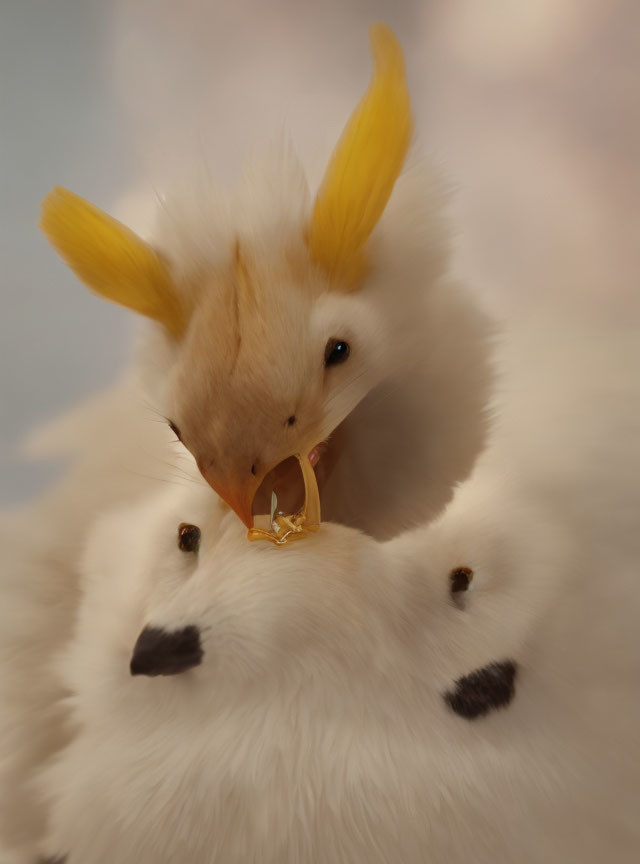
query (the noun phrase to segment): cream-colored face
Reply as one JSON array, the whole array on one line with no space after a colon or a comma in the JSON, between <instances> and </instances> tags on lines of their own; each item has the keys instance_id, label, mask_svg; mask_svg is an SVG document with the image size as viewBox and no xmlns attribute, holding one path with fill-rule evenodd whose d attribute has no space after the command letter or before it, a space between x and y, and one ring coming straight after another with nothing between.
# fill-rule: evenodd
<instances>
[{"instance_id":1,"label":"cream-colored face","mask_svg":"<svg viewBox=\"0 0 640 864\"><path fill-rule=\"evenodd\" d=\"M308 455L331 430L324 425L324 406L330 389L335 383L338 370L325 365L326 335L313 327L313 307L322 289L322 282L310 267L306 276L299 270L295 274L285 261L280 267L256 265L244 252L242 262L235 261L226 273L209 277L201 288L196 312L179 351L179 359L170 379L167 414L183 443L193 454L204 477L250 526L251 507L254 495L267 472L295 453Z\"/></svg>"},{"instance_id":2,"label":"cream-colored face","mask_svg":"<svg viewBox=\"0 0 640 864\"><path fill-rule=\"evenodd\" d=\"M384 209L403 163L411 136L411 117L401 48L389 28L376 24L370 32L375 68L370 87L352 115L335 150L317 196L309 224L300 226L299 238L267 260L248 247L231 250L227 269L202 276L197 284L176 286L169 263L151 246L100 210L67 190L56 189L44 200L41 226L56 249L82 281L100 295L159 322L177 345L179 358L170 381L171 420L208 481L249 525L252 497L265 473L292 454L312 454L363 394L366 381L363 369L353 369L362 381L354 390L344 379L341 407L337 411L338 366L355 364L349 353L349 333L322 327L314 313L324 294L346 295L356 291L366 279L366 242Z\"/></svg>"}]
</instances>

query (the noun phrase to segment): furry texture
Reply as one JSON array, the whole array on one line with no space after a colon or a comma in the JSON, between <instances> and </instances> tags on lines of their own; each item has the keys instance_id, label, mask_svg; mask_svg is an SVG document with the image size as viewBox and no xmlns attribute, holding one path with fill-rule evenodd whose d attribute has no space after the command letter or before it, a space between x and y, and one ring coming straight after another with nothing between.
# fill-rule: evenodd
<instances>
[{"instance_id":1,"label":"furry texture","mask_svg":"<svg viewBox=\"0 0 640 864\"><path fill-rule=\"evenodd\" d=\"M446 231L441 222L442 194L427 168L416 165L399 179L370 245L371 270L359 291L346 294L331 290L325 278L309 265L301 227L308 219L309 198L300 165L287 149L250 176L246 188L226 203L211 187L203 196L207 205L200 208L192 201L168 200L157 230L157 242L182 278L182 289L196 295L196 313L181 345L152 343L148 350L159 370L153 398L160 411L178 426L183 441L214 488L235 486L250 500L266 470L296 452L304 453L329 438L329 456L318 467L324 518L357 527L377 537L388 537L439 512L448 500L453 484L467 476L484 439L489 378L487 320L465 288L449 279ZM345 364L326 370L322 361L329 338L344 338L352 347ZM238 237L249 290L238 291L232 236ZM282 183L288 194L280 210L267 206L269 190ZM210 230L212 210L228 214L230 229ZM292 414L298 419L294 427L285 423ZM259 465L256 477L250 475L251 465ZM249 193L254 206L245 206Z\"/></svg>"},{"instance_id":2,"label":"furry texture","mask_svg":"<svg viewBox=\"0 0 640 864\"><path fill-rule=\"evenodd\" d=\"M98 513L123 501L134 501L154 489L185 481L178 463L169 469L166 462L172 434L145 406L136 377L130 374L110 392L92 399L33 438L28 448L33 457L61 456L68 461L63 478L38 500L12 513L3 513L0 525L2 603L0 607L0 817L0 861L34 864L35 848L44 829L46 810L32 791L33 769L66 739L68 732L60 701L65 692L47 671L50 657L67 640L78 607L78 566L88 530Z\"/></svg>"},{"instance_id":3,"label":"furry texture","mask_svg":"<svg viewBox=\"0 0 640 864\"><path fill-rule=\"evenodd\" d=\"M68 690L74 737L44 772L42 782L53 810L45 852L67 852L69 864L193 862L455 862L635 862L640 840L637 823L640 708L637 692L638 553L636 480L640 457L636 380L630 360L638 354L634 327L562 318L557 307L516 329L501 354L501 394L491 444L440 520L384 543L343 526L327 525L315 536L284 550L246 543L236 518L213 504L208 491L165 494L105 517L97 527L84 562L83 596L74 637L55 667ZM128 667L136 639L145 626L169 633L198 628L204 654L198 667L172 678L131 678ZM464 566L475 574L462 611L450 599L450 572ZM447 703L447 694L472 682L475 719L457 716ZM179 549L178 526L184 521L202 528L198 555ZM478 680L486 687L487 669L494 677L480 712Z\"/></svg>"},{"instance_id":4,"label":"furry texture","mask_svg":"<svg viewBox=\"0 0 640 864\"><path fill-rule=\"evenodd\" d=\"M40 226L51 242L78 277L96 293L162 323L174 337L181 335L185 326L186 310L178 303L167 267L154 250L126 227L70 191L57 186L43 201Z\"/></svg>"},{"instance_id":5,"label":"furry texture","mask_svg":"<svg viewBox=\"0 0 640 864\"><path fill-rule=\"evenodd\" d=\"M65 690L49 674L45 661L68 637L78 603L78 563L91 523L102 510L133 500L158 486L200 482L191 455L172 439L161 417L175 417L195 452L229 452L228 460L244 458L260 443L264 460L318 441L336 425L341 443L333 471L324 483L324 516L387 537L438 512L450 497L453 484L467 474L482 443L489 373L486 319L464 289L448 280L445 231L440 222L442 195L427 170L412 168L400 179L372 240L372 270L365 286L350 295L326 289L317 273L307 285L293 278L290 238L299 238L311 207L301 166L287 147L248 169L245 182L233 197L221 196L208 183L193 184L193 195L175 196L161 208L156 238L183 290L191 292L200 309L180 346L153 325L145 334L134 373L112 391L44 431L31 450L41 456L64 455L72 462L65 476L42 500L2 519L4 603L0 612L0 742L0 835L9 855L32 864L45 824L46 810L33 791L33 771L67 739L66 715L59 701ZM226 277L237 237L256 292L247 300L251 314L242 329L243 345L232 376L224 373L238 332L225 304ZM323 380L322 359L327 336L349 336L352 343L351 367L337 367L335 376ZM290 429L283 424L297 399L298 426Z\"/></svg>"},{"instance_id":6,"label":"furry texture","mask_svg":"<svg viewBox=\"0 0 640 864\"><path fill-rule=\"evenodd\" d=\"M333 278L352 288L362 281L364 268L363 246L382 214L405 159L412 133L412 120L402 50L392 31L384 25L375 25L369 30L374 59L374 77L367 93L351 118L334 153L321 189L316 200L310 224L309 243L312 258Z\"/></svg>"},{"instance_id":7,"label":"furry texture","mask_svg":"<svg viewBox=\"0 0 640 864\"><path fill-rule=\"evenodd\" d=\"M637 783L633 771L638 726L631 668L637 661L629 631L636 626L635 560L637 414L628 379L630 340L601 330L593 338L555 308L518 333L517 348L500 360L505 405L490 451L438 524L386 543L378 543L440 513L482 449L489 378L486 321L464 289L449 280L446 230L440 220L442 195L428 173L412 167L398 182L368 247L371 269L359 292L339 293L309 264L303 231L312 210L303 172L287 149L253 171L234 197L218 193L206 177L191 185L191 195L164 200L154 240L196 311L180 345L159 329L149 333L138 364L148 398L180 427L186 443L205 469L213 460L244 474L257 456L267 463L332 435L336 463L324 482L325 516L340 523L290 551L248 547L237 521L209 498L179 500L170 486L165 500L139 501L154 482L197 482L189 453L174 450L187 474L171 463L167 430L145 421L136 386L126 385L53 432L54 445L73 454L74 468L44 501L4 521L0 654L0 830L8 861L31 864L38 853L75 862L188 860L203 861L423 861L426 847L434 861L513 861L632 859ZM144 625L168 629L197 626L205 653L200 667L171 679L130 678L127 664ZM470 724L447 709L443 696L463 677L506 657L519 665L516 696L510 708ZM326 377L321 362L327 337L348 337L353 349L349 363ZM462 611L452 603L448 573L465 565L475 571ZM176 530L182 520L202 526L199 557L178 548ZM97 528L79 580L79 558L95 515L113 504L119 509ZM62 665L52 671L48 661L67 641L79 608L78 624ZM42 782L44 798L36 792L35 773L56 752ZM237 279L237 247L249 278L240 293ZM292 430L283 421L295 411L300 422Z\"/></svg>"},{"instance_id":8,"label":"furry texture","mask_svg":"<svg viewBox=\"0 0 640 864\"><path fill-rule=\"evenodd\" d=\"M151 246L70 193L58 192L45 202L45 225L52 240L82 278L96 290L166 324L148 346L149 367L156 367L152 388L155 406L173 423L208 483L251 525L251 503L266 474L289 457L330 443L318 469L325 518L356 527L380 538L432 517L447 502L453 484L467 475L484 439L483 409L487 396L487 321L462 288L450 281L446 230L441 223L442 195L428 173L415 168L399 179L412 131L402 52L391 31L380 24L372 29L375 69L371 87L347 125L313 207L302 168L286 147L247 179L235 195L222 195L205 175L186 185L188 195L164 199ZM330 339L345 339L352 348L347 362L339 367L325 368L324 350ZM179 311L167 335L167 318L174 308Z\"/></svg>"}]
</instances>

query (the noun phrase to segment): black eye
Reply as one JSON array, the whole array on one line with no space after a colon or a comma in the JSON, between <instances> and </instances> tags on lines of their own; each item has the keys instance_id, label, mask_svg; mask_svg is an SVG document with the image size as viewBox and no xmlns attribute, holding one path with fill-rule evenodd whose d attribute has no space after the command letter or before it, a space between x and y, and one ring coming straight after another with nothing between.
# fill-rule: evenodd
<instances>
[{"instance_id":1,"label":"black eye","mask_svg":"<svg viewBox=\"0 0 640 864\"><path fill-rule=\"evenodd\" d=\"M179 441L182 441L180 431L176 425L171 421L169 421L171 420L167 421L169 426L172 431L176 436Z\"/></svg>"},{"instance_id":2,"label":"black eye","mask_svg":"<svg viewBox=\"0 0 640 864\"><path fill-rule=\"evenodd\" d=\"M296 422L296 417L293 415L292 415L288 418L287 423L289 426L293 426Z\"/></svg>"},{"instance_id":3,"label":"black eye","mask_svg":"<svg viewBox=\"0 0 640 864\"><path fill-rule=\"evenodd\" d=\"M194 525L186 523L180 523L178 530L178 542L179 548L183 551L197 553L200 545L201 533L200 529Z\"/></svg>"},{"instance_id":4,"label":"black eye","mask_svg":"<svg viewBox=\"0 0 640 864\"><path fill-rule=\"evenodd\" d=\"M346 341L338 339L332 338L327 343L324 356L325 366L340 364L346 360L350 352L350 346Z\"/></svg>"}]
</instances>

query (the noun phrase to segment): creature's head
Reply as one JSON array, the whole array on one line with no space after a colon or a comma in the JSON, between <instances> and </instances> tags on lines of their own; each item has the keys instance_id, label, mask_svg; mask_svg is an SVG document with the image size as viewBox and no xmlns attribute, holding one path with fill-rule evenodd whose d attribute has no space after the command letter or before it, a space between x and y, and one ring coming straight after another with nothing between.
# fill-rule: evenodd
<instances>
[{"instance_id":1,"label":"creature's head","mask_svg":"<svg viewBox=\"0 0 640 864\"><path fill-rule=\"evenodd\" d=\"M172 261L170 250L152 247L115 220L66 190L55 189L44 202L42 228L74 272L94 291L160 323L175 347L174 362L168 378L169 392L168 420L194 458L207 481L249 525L253 498L266 474L293 454L310 454L312 464L318 460L327 438L384 375L384 322L362 295L369 278L367 241L386 205L403 164L411 134L411 117L401 49L390 29L378 24L370 31L375 64L371 86L350 119L337 146L313 206L294 228L273 242L236 232L222 261L191 267L188 275Z\"/></svg>"}]
</instances>

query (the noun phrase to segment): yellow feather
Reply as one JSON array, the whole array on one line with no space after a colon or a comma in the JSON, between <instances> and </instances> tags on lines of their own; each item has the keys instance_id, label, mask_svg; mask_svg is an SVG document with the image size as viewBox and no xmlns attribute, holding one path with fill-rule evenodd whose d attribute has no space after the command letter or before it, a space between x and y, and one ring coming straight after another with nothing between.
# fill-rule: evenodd
<instances>
[{"instance_id":1,"label":"yellow feather","mask_svg":"<svg viewBox=\"0 0 640 864\"><path fill-rule=\"evenodd\" d=\"M372 81L364 97L353 113L333 154L315 204L308 237L312 259L335 281L347 288L356 287L362 278L365 266L363 246L383 212L404 162L412 132L411 112L402 49L390 28L382 24L371 26L370 36L374 65Z\"/></svg>"},{"instance_id":2,"label":"yellow feather","mask_svg":"<svg viewBox=\"0 0 640 864\"><path fill-rule=\"evenodd\" d=\"M100 296L131 309L163 324L176 338L182 334L186 325L186 312L175 289L168 268L152 247L125 226L82 198L63 188L57 187L43 200L40 226L53 246L80 280Z\"/></svg>"}]
</instances>

